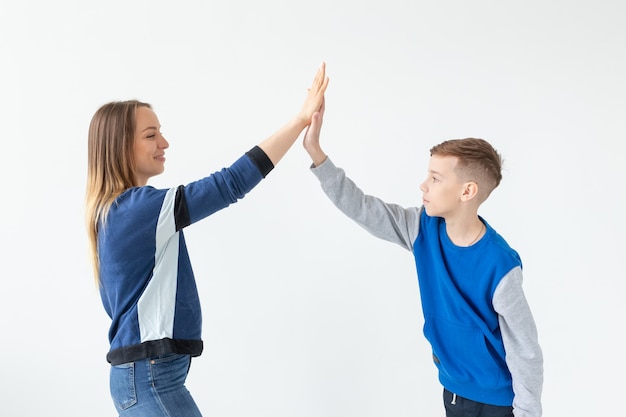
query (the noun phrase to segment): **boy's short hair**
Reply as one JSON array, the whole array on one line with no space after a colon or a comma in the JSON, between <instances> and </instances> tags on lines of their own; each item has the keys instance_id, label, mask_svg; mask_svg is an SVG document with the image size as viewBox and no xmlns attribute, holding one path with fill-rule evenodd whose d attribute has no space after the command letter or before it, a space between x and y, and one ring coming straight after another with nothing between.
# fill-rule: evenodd
<instances>
[{"instance_id":1,"label":"boy's short hair","mask_svg":"<svg viewBox=\"0 0 626 417\"><path fill-rule=\"evenodd\" d=\"M455 170L458 176L464 181L475 181L478 185L478 196L481 203L486 200L489 195L499 184L502 178L502 168L503 160L500 154L485 140L477 138L467 138L463 139L453 139L445 141L435 146L430 149L430 155L445 156L453 156L458 158L458 162Z\"/></svg>"}]
</instances>

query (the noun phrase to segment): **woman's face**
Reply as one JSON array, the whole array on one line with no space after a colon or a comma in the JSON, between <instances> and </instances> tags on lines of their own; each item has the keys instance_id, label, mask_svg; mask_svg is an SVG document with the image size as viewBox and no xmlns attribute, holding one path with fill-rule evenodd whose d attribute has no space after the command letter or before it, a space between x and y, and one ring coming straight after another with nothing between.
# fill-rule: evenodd
<instances>
[{"instance_id":1,"label":"woman's face","mask_svg":"<svg viewBox=\"0 0 626 417\"><path fill-rule=\"evenodd\" d=\"M136 126L133 149L133 154L135 165L135 175L140 186L146 185L149 179L153 176L160 174L164 171L165 157L165 151L169 146L169 144L160 132L160 124L156 115L152 109L143 106L136 109Z\"/></svg>"}]
</instances>

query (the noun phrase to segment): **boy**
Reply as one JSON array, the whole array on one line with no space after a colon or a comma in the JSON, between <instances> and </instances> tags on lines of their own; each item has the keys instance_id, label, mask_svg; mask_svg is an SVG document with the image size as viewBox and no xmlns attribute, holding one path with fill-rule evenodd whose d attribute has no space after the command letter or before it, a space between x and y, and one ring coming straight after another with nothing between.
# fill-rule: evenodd
<instances>
[{"instance_id":1,"label":"boy","mask_svg":"<svg viewBox=\"0 0 626 417\"><path fill-rule=\"evenodd\" d=\"M540 417L542 412L543 356L538 342L536 327L522 288L522 265L519 256L491 226L478 215L478 209L501 180L501 156L485 140L472 138L446 141L432 148L427 179L419 186L424 195L422 207L404 208L365 194L323 152L319 142L324 110L324 104L314 116L304 138L304 146L313 161L311 169L320 181L323 191L341 211L375 236L398 244L414 254L424 317L424 335L432 346L433 360L444 388L443 398L447 417Z\"/></svg>"}]
</instances>

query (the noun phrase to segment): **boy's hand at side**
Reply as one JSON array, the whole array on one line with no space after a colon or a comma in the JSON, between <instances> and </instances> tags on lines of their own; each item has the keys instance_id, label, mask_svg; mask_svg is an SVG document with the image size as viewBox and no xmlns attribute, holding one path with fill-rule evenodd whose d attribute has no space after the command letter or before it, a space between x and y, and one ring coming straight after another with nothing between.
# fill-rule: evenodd
<instances>
[{"instance_id":1,"label":"boy's hand at side","mask_svg":"<svg viewBox=\"0 0 626 417\"><path fill-rule=\"evenodd\" d=\"M325 101L323 98L319 110L313 113L310 124L305 133L303 141L303 146L308 153L312 160L314 165L318 166L326 160L327 156L321 148L320 141L320 133L323 121L323 117L325 109Z\"/></svg>"}]
</instances>

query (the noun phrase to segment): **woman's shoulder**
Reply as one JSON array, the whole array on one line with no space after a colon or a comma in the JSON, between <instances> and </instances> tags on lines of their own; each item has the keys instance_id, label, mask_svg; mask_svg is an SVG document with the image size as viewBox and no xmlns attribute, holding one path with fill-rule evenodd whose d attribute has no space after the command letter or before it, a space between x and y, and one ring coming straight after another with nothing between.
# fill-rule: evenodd
<instances>
[{"instance_id":1,"label":"woman's shoulder","mask_svg":"<svg viewBox=\"0 0 626 417\"><path fill-rule=\"evenodd\" d=\"M144 210L149 209L151 206L160 207L169 189L160 189L150 186L143 186L139 187L132 187L126 190L117 197L111 209L115 208L129 210L129 209L140 208Z\"/></svg>"}]
</instances>

